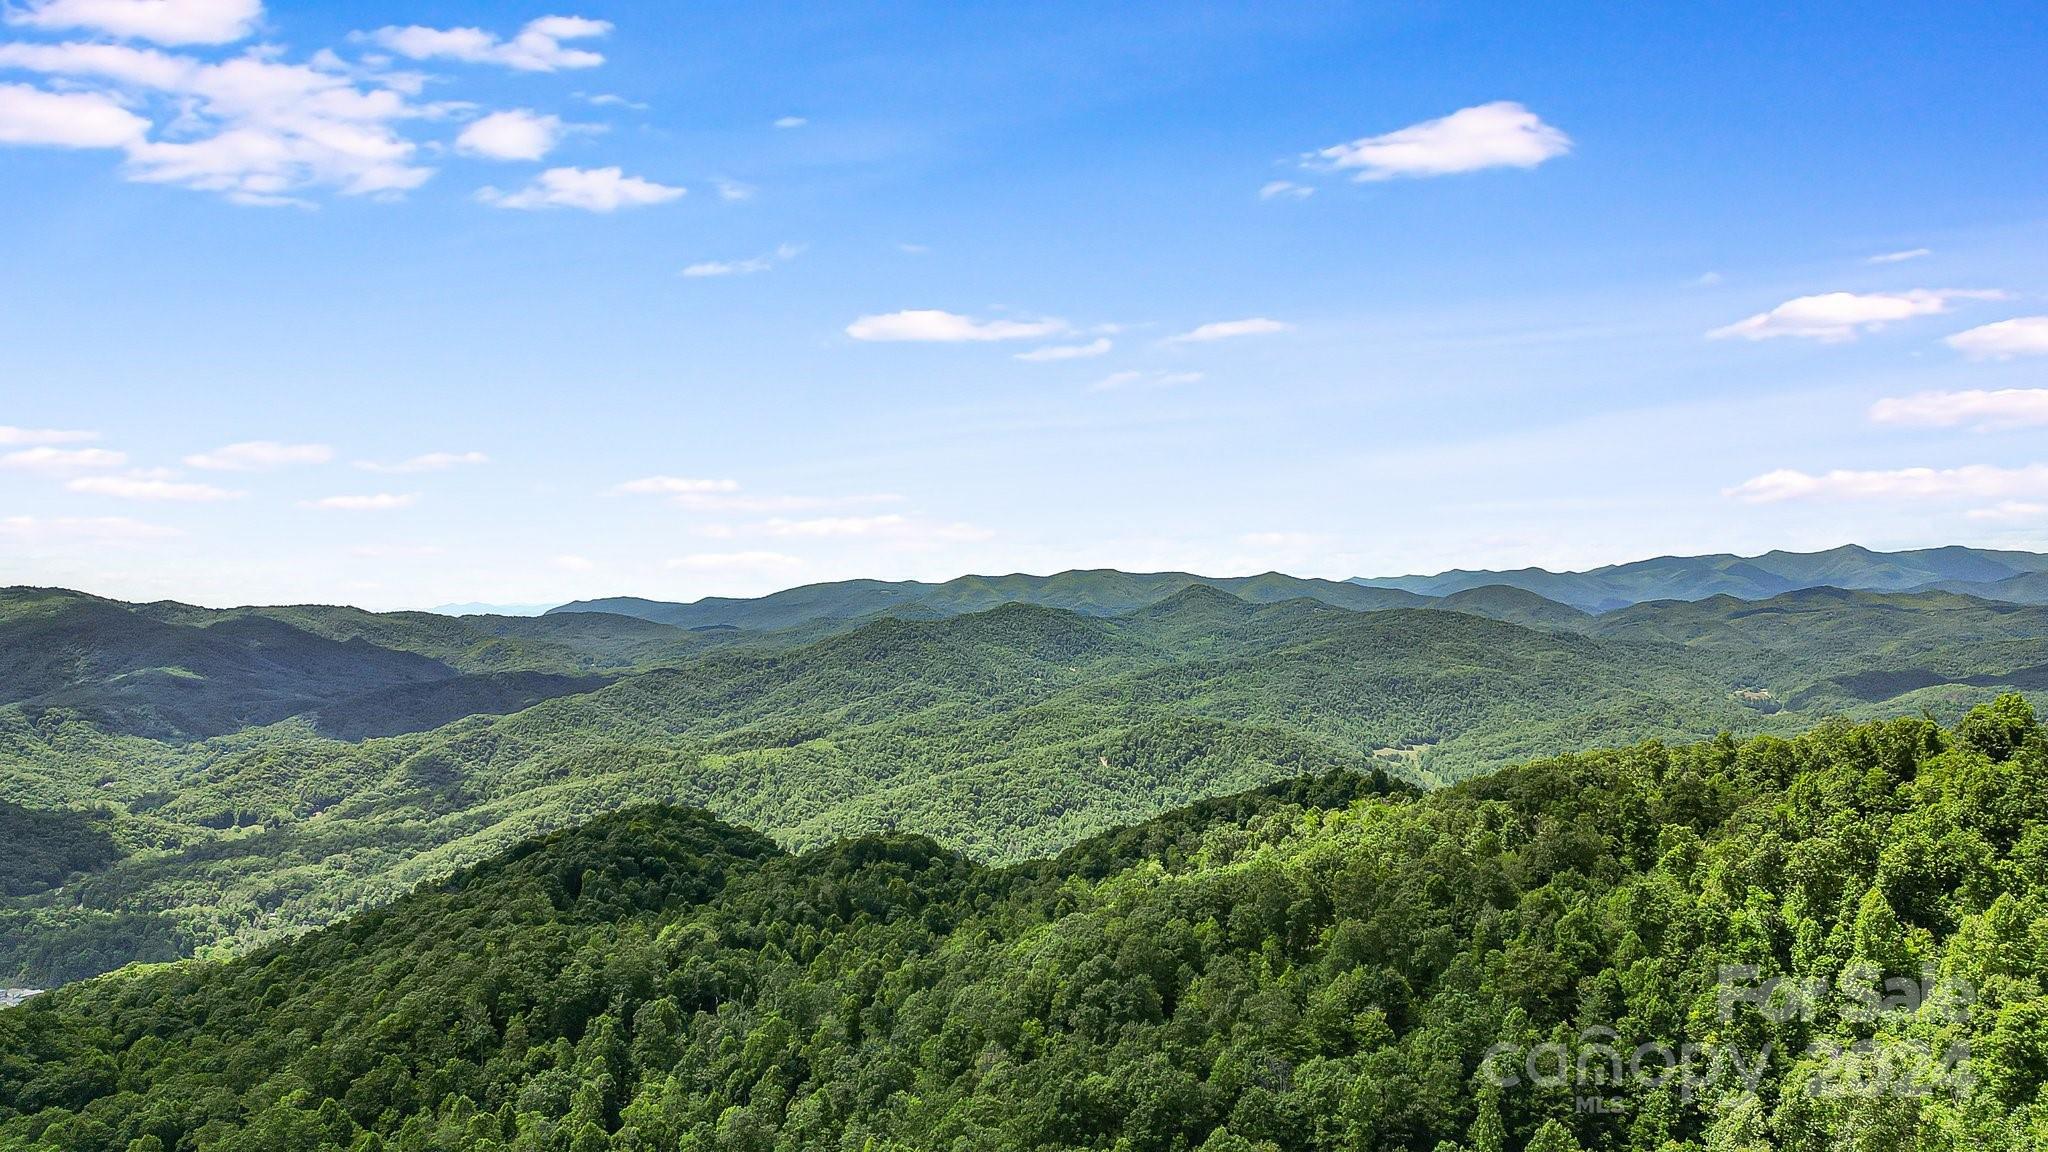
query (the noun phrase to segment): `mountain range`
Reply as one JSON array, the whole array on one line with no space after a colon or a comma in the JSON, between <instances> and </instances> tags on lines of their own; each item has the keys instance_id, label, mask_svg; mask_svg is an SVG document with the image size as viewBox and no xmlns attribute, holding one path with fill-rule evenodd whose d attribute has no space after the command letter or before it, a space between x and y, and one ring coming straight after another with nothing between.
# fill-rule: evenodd
<instances>
[{"instance_id":1,"label":"mountain range","mask_svg":"<svg viewBox=\"0 0 2048 1152\"><path fill-rule=\"evenodd\" d=\"M1881 553L1852 544L1815 553L1773 551L1749 558L1728 554L1668 556L1574 572L1552 572L1538 567L1513 570L1450 570L1433 575L1352 579L1352 583L1437 597L1479 587L1503 585L1520 588L1588 612L1600 613L1652 600L1697 600L1717 595L1763 599L1804 588L1828 586L1854 590L1893 591L1941 590L2024 604L2048 603L2048 554L1955 546Z\"/></svg>"},{"instance_id":2,"label":"mountain range","mask_svg":"<svg viewBox=\"0 0 2048 1152\"><path fill-rule=\"evenodd\" d=\"M1876 591L1945 591L2011 603L2048 604L2048 554L1955 546L1886 553L1851 545L1811 554L1775 551L1752 557L1717 555L1663 557L1577 572L1552 572L1538 567L1513 570L1452 570L1432 575L1321 580L1275 573L1218 579L1184 572L1129 573L1113 570L1073 570L1050 575L965 576L943 582L851 580L801 586L754 598L709 597L688 603L621 597L574 601L548 610L551 615L596 612L634 616L697 631L724 628L779 630L880 616L935 617L979 611L1005 603L1034 603L1095 615L1123 614L1200 582L1256 603L1305 597L1358 610L1438 606L1523 622L1542 616L1563 624L1573 613L1600 614L1642 602L1730 596L1755 601L1814 586ZM1482 592L1486 589L1512 589L1540 596L1547 604Z\"/></svg>"},{"instance_id":3,"label":"mountain range","mask_svg":"<svg viewBox=\"0 0 2048 1152\"><path fill-rule=\"evenodd\" d=\"M1260 603L1204 582L1115 573L1039 581L1090 610L1015 602L953 615L913 603L850 620L782 612L757 618L794 628L686 627L606 612L464 618L313 606L217 610L21 588L0 594L0 794L21 808L10 843L22 858L0 899L0 982L39 987L140 960L243 949L337 920L535 834L647 801L698 805L803 849L876 828L918 833L990 863L1028 859L1190 801L1309 773L1374 769L1435 786L1522 759L1608 742L1796 730L1823 717L1927 712L1948 720L2003 692L2048 689L2048 610L1951 594L1805 589L1763 600L1660 601L1593 616L1523 590L1490 584L1442 597L1306 581L1315 591L1402 605L1361 610L1305 596ZM1235 588L1272 595L1273 581L1242 581Z\"/></svg>"}]
</instances>

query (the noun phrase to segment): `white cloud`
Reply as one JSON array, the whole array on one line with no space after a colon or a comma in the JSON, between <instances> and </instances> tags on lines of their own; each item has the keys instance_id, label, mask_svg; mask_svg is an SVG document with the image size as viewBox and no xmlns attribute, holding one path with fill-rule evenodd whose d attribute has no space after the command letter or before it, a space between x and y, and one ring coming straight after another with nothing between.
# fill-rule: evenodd
<instances>
[{"instance_id":1,"label":"white cloud","mask_svg":"<svg viewBox=\"0 0 2048 1152\"><path fill-rule=\"evenodd\" d=\"M489 457L483 453L471 451L461 453L435 452L418 455L399 462L357 461L354 466L365 471L390 474L399 474L446 470L462 466L488 463Z\"/></svg>"},{"instance_id":2,"label":"white cloud","mask_svg":"<svg viewBox=\"0 0 2048 1152\"><path fill-rule=\"evenodd\" d=\"M904 527L909 523L909 519L897 513L865 517L831 517L800 520L773 519L761 524L762 530L772 535L791 537L833 537L870 535Z\"/></svg>"},{"instance_id":3,"label":"white cloud","mask_svg":"<svg viewBox=\"0 0 2048 1152\"><path fill-rule=\"evenodd\" d=\"M1084 344L1062 345L1051 345L1033 349L1016 354L1015 359L1028 362L1054 362L1096 357L1108 353L1112 348L1112 341L1104 336Z\"/></svg>"},{"instance_id":4,"label":"white cloud","mask_svg":"<svg viewBox=\"0 0 2048 1152\"><path fill-rule=\"evenodd\" d=\"M717 193L721 199L730 202L738 202L751 199L757 191L754 187L741 182L728 179L721 179L714 182Z\"/></svg>"},{"instance_id":5,"label":"white cloud","mask_svg":"<svg viewBox=\"0 0 2048 1152\"><path fill-rule=\"evenodd\" d=\"M248 441L228 445L210 452L191 455L183 459L187 466L204 470L229 471L257 471L298 464L317 464L329 462L333 457L333 451L329 446L320 444L286 444L273 441Z\"/></svg>"},{"instance_id":6,"label":"white cloud","mask_svg":"<svg viewBox=\"0 0 2048 1152\"><path fill-rule=\"evenodd\" d=\"M2048 494L2048 465L2036 464L2015 468L1973 465L1949 469L1915 468L1864 471L1837 470L1818 475L1787 469L1762 474L1728 490L1726 494L1753 503L1771 503L1799 499L1855 500L1860 499L1991 499Z\"/></svg>"},{"instance_id":7,"label":"white cloud","mask_svg":"<svg viewBox=\"0 0 2048 1152\"><path fill-rule=\"evenodd\" d=\"M705 493L680 493L673 497L674 502L684 507L701 511L756 513L786 513L851 508L900 502L903 497L895 494L877 493L832 497L790 495L747 496L730 493L709 492Z\"/></svg>"},{"instance_id":8,"label":"white cloud","mask_svg":"<svg viewBox=\"0 0 2048 1152\"><path fill-rule=\"evenodd\" d=\"M412 506L417 500L417 494L376 493L359 495L338 495L300 502L300 506L311 509L349 511L383 511L400 509Z\"/></svg>"},{"instance_id":9,"label":"white cloud","mask_svg":"<svg viewBox=\"0 0 2048 1152\"><path fill-rule=\"evenodd\" d=\"M779 129L793 129L805 126L808 122L807 118L796 116L784 116L774 121L773 126Z\"/></svg>"},{"instance_id":10,"label":"white cloud","mask_svg":"<svg viewBox=\"0 0 2048 1152\"><path fill-rule=\"evenodd\" d=\"M560 167L544 171L533 183L516 192L506 193L493 188L479 190L478 198L501 207L519 209L566 207L607 214L623 207L654 205L674 200L686 194L686 188L658 184L642 178L625 176L619 167L592 169Z\"/></svg>"},{"instance_id":11,"label":"white cloud","mask_svg":"<svg viewBox=\"0 0 2048 1152\"><path fill-rule=\"evenodd\" d=\"M210 502L237 498L244 494L201 483L182 482L151 475L131 475L127 476L97 476L81 477L68 482L67 487L76 492L136 500L170 502Z\"/></svg>"},{"instance_id":12,"label":"white cloud","mask_svg":"<svg viewBox=\"0 0 2048 1152\"><path fill-rule=\"evenodd\" d=\"M576 98L594 107L621 107L633 110L643 111L649 108L648 104L631 100L620 95L609 93L579 93L574 94Z\"/></svg>"},{"instance_id":13,"label":"white cloud","mask_svg":"<svg viewBox=\"0 0 2048 1152\"><path fill-rule=\"evenodd\" d=\"M1326 549L1330 546L1334 538L1326 534L1285 531L1245 533L1238 538L1240 545L1262 551L1296 554L1309 553Z\"/></svg>"},{"instance_id":14,"label":"white cloud","mask_svg":"<svg viewBox=\"0 0 2048 1152\"><path fill-rule=\"evenodd\" d=\"M286 63L272 49L257 49L220 62L119 45L70 43L50 45L0 44L0 65L71 78L106 90L63 93L70 106L51 105L52 94L17 86L0 86L0 141L119 148L126 154L126 178L218 192L245 204L299 203L293 193L325 186L349 195L393 195L418 187L434 170L412 163L418 147L397 132L396 123L440 114L440 107L415 105L407 94L416 77L360 74L325 52L308 64ZM130 107L159 113L164 131L152 140L150 121Z\"/></svg>"},{"instance_id":15,"label":"white cloud","mask_svg":"<svg viewBox=\"0 0 2048 1152\"><path fill-rule=\"evenodd\" d=\"M1995 506L1968 510L1965 514L1966 518L1978 521L2008 522L2048 518L2048 504L2013 501L2005 501Z\"/></svg>"},{"instance_id":16,"label":"white cloud","mask_svg":"<svg viewBox=\"0 0 2048 1152\"><path fill-rule=\"evenodd\" d=\"M1931 391L1900 397L1879 399L1869 410L1869 418L1878 423L1945 427L1968 424L1980 430L2026 427L2048 425L2048 389L2003 389L1997 390Z\"/></svg>"},{"instance_id":17,"label":"white cloud","mask_svg":"<svg viewBox=\"0 0 2048 1152\"><path fill-rule=\"evenodd\" d=\"M33 445L42 445L83 442L98 439L99 434L95 431L51 429L35 429L0 425L0 446Z\"/></svg>"},{"instance_id":18,"label":"white cloud","mask_svg":"<svg viewBox=\"0 0 2048 1152\"><path fill-rule=\"evenodd\" d=\"M1866 263L1876 265L1899 263L1926 257L1932 254L1932 250L1922 247L1874 255L1866 259Z\"/></svg>"},{"instance_id":19,"label":"white cloud","mask_svg":"<svg viewBox=\"0 0 2048 1152\"><path fill-rule=\"evenodd\" d=\"M800 565L802 561L798 557L770 551L741 551L722 553L700 553L683 556L667 561L667 567L699 571L715 571L785 569Z\"/></svg>"},{"instance_id":20,"label":"white cloud","mask_svg":"<svg viewBox=\"0 0 2048 1152\"><path fill-rule=\"evenodd\" d=\"M1199 382L1206 378L1204 373L1191 371L1151 373L1138 371L1120 371L1103 378L1093 385L1094 390L1107 391L1137 387L1157 388L1170 387Z\"/></svg>"},{"instance_id":21,"label":"white cloud","mask_svg":"<svg viewBox=\"0 0 2048 1152\"><path fill-rule=\"evenodd\" d=\"M1995 291L1918 289L1904 292L1863 294L1836 292L1794 298L1764 312L1707 333L1709 339L1739 338L1753 341L1781 337L1810 338L1826 343L1846 342L1900 320L1948 312L1951 300L2000 299L2003 294Z\"/></svg>"},{"instance_id":22,"label":"white cloud","mask_svg":"<svg viewBox=\"0 0 2048 1152\"><path fill-rule=\"evenodd\" d=\"M148 40L165 44L224 44L248 37L262 17L261 0L33 0L23 9L8 8L7 22L45 29L82 29L117 37Z\"/></svg>"},{"instance_id":23,"label":"white cloud","mask_svg":"<svg viewBox=\"0 0 2048 1152\"><path fill-rule=\"evenodd\" d=\"M497 112L482 117L466 126L455 140L457 149L467 154L490 159L532 161L541 159L560 142L564 131L563 122L557 117L521 109Z\"/></svg>"},{"instance_id":24,"label":"white cloud","mask_svg":"<svg viewBox=\"0 0 2048 1152\"><path fill-rule=\"evenodd\" d=\"M385 27L367 35L373 42L397 54L414 60L446 59L503 66L517 70L543 72L594 67L605 62L601 53L564 46L563 41L596 38L608 34L613 26L608 22L577 17L547 16L529 22L509 40L500 39L496 34L472 27L441 29L419 26Z\"/></svg>"},{"instance_id":25,"label":"white cloud","mask_svg":"<svg viewBox=\"0 0 2048 1152\"><path fill-rule=\"evenodd\" d=\"M1273 334L1291 331L1293 326L1285 322L1259 317L1202 324L1191 331L1169 338L1165 343L1204 343L1246 336Z\"/></svg>"},{"instance_id":26,"label":"white cloud","mask_svg":"<svg viewBox=\"0 0 2048 1152\"><path fill-rule=\"evenodd\" d=\"M85 148L125 148L142 143L150 123L126 109L109 96L88 92L55 93L20 84L0 84L0 144Z\"/></svg>"},{"instance_id":27,"label":"white cloud","mask_svg":"<svg viewBox=\"0 0 2048 1152\"><path fill-rule=\"evenodd\" d=\"M884 314L862 316L847 326L846 334L856 340L887 342L984 342L1041 338L1065 332L1068 326L1062 321L1050 318L1030 321L998 320L983 321L941 310L913 309Z\"/></svg>"},{"instance_id":28,"label":"white cloud","mask_svg":"<svg viewBox=\"0 0 2048 1152\"><path fill-rule=\"evenodd\" d=\"M1263 200L1282 199L1305 199L1313 195L1315 188L1284 180L1274 180L1263 185L1259 190L1259 198Z\"/></svg>"},{"instance_id":29,"label":"white cloud","mask_svg":"<svg viewBox=\"0 0 2048 1152\"><path fill-rule=\"evenodd\" d=\"M751 274L768 271L780 264L793 259L802 252L801 246L784 244L770 253L741 260L729 261L703 261L686 266L681 273L685 278L709 278Z\"/></svg>"},{"instance_id":30,"label":"white cloud","mask_svg":"<svg viewBox=\"0 0 2048 1152\"><path fill-rule=\"evenodd\" d=\"M571 554L562 554L552 558L551 563L556 567L566 571L582 573L592 571L595 567L595 563L587 557Z\"/></svg>"},{"instance_id":31,"label":"white cloud","mask_svg":"<svg viewBox=\"0 0 2048 1152\"><path fill-rule=\"evenodd\" d=\"M126 517L42 518L26 516L0 517L0 536L26 546L33 547L66 540L81 540L97 545L129 544L179 535L177 529L138 521Z\"/></svg>"},{"instance_id":32,"label":"white cloud","mask_svg":"<svg viewBox=\"0 0 2048 1152\"><path fill-rule=\"evenodd\" d=\"M2003 359L2025 355L2048 355L2048 315L2016 318L1984 325L1947 337L1945 342L1952 347L1978 358Z\"/></svg>"},{"instance_id":33,"label":"white cloud","mask_svg":"<svg viewBox=\"0 0 2048 1152\"><path fill-rule=\"evenodd\" d=\"M655 475L626 482L617 486L616 491L631 494L655 494L675 496L736 492L740 486L735 480L679 477L667 475Z\"/></svg>"},{"instance_id":34,"label":"white cloud","mask_svg":"<svg viewBox=\"0 0 2048 1152\"><path fill-rule=\"evenodd\" d=\"M122 467L128 458L121 452L95 448L69 449L42 445L0 455L0 467L22 470L49 472L61 472Z\"/></svg>"},{"instance_id":35,"label":"white cloud","mask_svg":"<svg viewBox=\"0 0 2048 1152\"><path fill-rule=\"evenodd\" d=\"M899 546L922 547L938 544L981 541L993 537L993 532L968 523L933 523L898 514L884 514L872 516L828 517L793 520L780 518L767 520L753 526L755 530L774 537L791 538L885 538Z\"/></svg>"},{"instance_id":36,"label":"white cloud","mask_svg":"<svg viewBox=\"0 0 2048 1152\"><path fill-rule=\"evenodd\" d=\"M1517 102L1500 101L1463 109L1449 115L1378 136L1368 137L1320 150L1309 158L1315 166L1355 172L1357 181L1376 181L1404 177L1432 177L1499 167L1530 168L1568 152L1573 144L1569 137Z\"/></svg>"}]
</instances>

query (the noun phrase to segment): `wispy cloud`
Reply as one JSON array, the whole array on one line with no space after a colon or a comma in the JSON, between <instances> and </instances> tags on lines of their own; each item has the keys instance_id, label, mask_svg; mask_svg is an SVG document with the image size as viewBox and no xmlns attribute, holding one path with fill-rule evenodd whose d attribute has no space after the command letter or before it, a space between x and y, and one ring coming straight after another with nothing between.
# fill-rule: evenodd
<instances>
[{"instance_id":1,"label":"wispy cloud","mask_svg":"<svg viewBox=\"0 0 2048 1152\"><path fill-rule=\"evenodd\" d=\"M1055 362L1097 357L1109 352L1114 344L1105 336L1082 344L1050 345L1017 353L1014 358L1027 362Z\"/></svg>"},{"instance_id":2,"label":"wispy cloud","mask_svg":"<svg viewBox=\"0 0 2048 1152\"><path fill-rule=\"evenodd\" d=\"M128 544L177 536L179 530L122 517L44 518L28 516L0 517L0 536L24 546L32 547L62 541L82 541L97 545Z\"/></svg>"},{"instance_id":3,"label":"wispy cloud","mask_svg":"<svg viewBox=\"0 0 2048 1152\"><path fill-rule=\"evenodd\" d=\"M1783 337L1807 338L1826 343L1847 342L1901 320L1949 312L1950 303L1960 300L1990 300L2003 298L2003 293L1991 290L1935 290L1918 289L1903 292L1862 294L1837 292L1797 297L1766 311L1707 333L1708 339L1742 339L1754 341Z\"/></svg>"},{"instance_id":4,"label":"wispy cloud","mask_svg":"<svg viewBox=\"0 0 2048 1152\"><path fill-rule=\"evenodd\" d=\"M686 195L686 188L660 184L643 178L626 176L620 167L590 169L559 167L546 170L524 188L510 193L488 186L478 191L477 200L504 208L529 210L560 207L609 214L622 208L654 205L668 202Z\"/></svg>"},{"instance_id":5,"label":"wispy cloud","mask_svg":"<svg viewBox=\"0 0 2048 1152\"><path fill-rule=\"evenodd\" d=\"M697 553L671 559L667 563L667 567L696 571L773 570L790 569L802 564L801 558L772 551L757 550L716 553Z\"/></svg>"},{"instance_id":6,"label":"wispy cloud","mask_svg":"<svg viewBox=\"0 0 2048 1152\"><path fill-rule=\"evenodd\" d=\"M1282 333L1293 330L1293 324L1262 317L1254 317L1245 319L1205 323L1187 332L1168 338L1166 344L1206 343L1241 337Z\"/></svg>"},{"instance_id":7,"label":"wispy cloud","mask_svg":"<svg viewBox=\"0 0 2048 1152\"><path fill-rule=\"evenodd\" d=\"M758 191L755 187L736 180L720 179L713 182L720 199L729 202L739 202L751 199Z\"/></svg>"},{"instance_id":8,"label":"wispy cloud","mask_svg":"<svg viewBox=\"0 0 2048 1152\"><path fill-rule=\"evenodd\" d=\"M2018 501L2005 501L1990 507L1971 509L1965 512L1965 518L1976 521L2001 522L2027 521L2048 518L2048 504Z\"/></svg>"},{"instance_id":9,"label":"wispy cloud","mask_svg":"<svg viewBox=\"0 0 2048 1152\"><path fill-rule=\"evenodd\" d=\"M983 342L1034 339L1060 334L1069 329L1064 321L1049 318L1033 320L981 320L941 310L913 309L884 314L862 316L847 326L846 334L856 340L878 342L933 342L938 343Z\"/></svg>"},{"instance_id":10,"label":"wispy cloud","mask_svg":"<svg viewBox=\"0 0 2048 1152\"><path fill-rule=\"evenodd\" d=\"M1567 153L1573 144L1569 137L1517 102L1501 101L1462 109L1447 116L1320 150L1309 157L1311 166L1353 172L1356 181L1378 181L1401 178L1442 176L1502 167L1530 168Z\"/></svg>"},{"instance_id":11,"label":"wispy cloud","mask_svg":"<svg viewBox=\"0 0 2048 1152\"><path fill-rule=\"evenodd\" d=\"M410 507L417 502L417 494L374 493L364 494L336 495L300 502L300 506L308 509L360 512L388 511Z\"/></svg>"},{"instance_id":12,"label":"wispy cloud","mask_svg":"<svg viewBox=\"0 0 2048 1152\"><path fill-rule=\"evenodd\" d=\"M1865 262L1874 265L1894 264L1922 258L1933 254L1931 249L1922 247L1879 254L1868 257Z\"/></svg>"},{"instance_id":13,"label":"wispy cloud","mask_svg":"<svg viewBox=\"0 0 2048 1152\"><path fill-rule=\"evenodd\" d=\"M2028 427L2048 425L2048 389L2003 389L1995 390L1931 391L1900 397L1879 399L1869 410L1869 418L1877 423L1946 427L1968 424L1980 430Z\"/></svg>"},{"instance_id":14,"label":"wispy cloud","mask_svg":"<svg viewBox=\"0 0 2048 1152\"><path fill-rule=\"evenodd\" d=\"M683 477L668 475L656 475L623 482L614 491L631 494L652 494L674 496L737 492L740 486L735 480Z\"/></svg>"},{"instance_id":15,"label":"wispy cloud","mask_svg":"<svg viewBox=\"0 0 2048 1152\"><path fill-rule=\"evenodd\" d=\"M741 260L723 261L703 261L686 266L681 273L686 278L710 278L752 274L768 271L795 258L802 252L801 246L785 244L766 254Z\"/></svg>"},{"instance_id":16,"label":"wispy cloud","mask_svg":"<svg viewBox=\"0 0 2048 1152\"><path fill-rule=\"evenodd\" d=\"M786 519L771 519L754 526L755 530L771 536L789 538L887 537L894 542L924 546L935 544L979 541L991 538L994 532L980 526L964 523L935 523L899 514L884 514L864 517L825 517L796 520Z\"/></svg>"},{"instance_id":17,"label":"wispy cloud","mask_svg":"<svg viewBox=\"0 0 2048 1152\"><path fill-rule=\"evenodd\" d=\"M804 127L808 124L808 120L803 117L790 115L778 118L773 122L773 126L779 129L792 129Z\"/></svg>"},{"instance_id":18,"label":"wispy cloud","mask_svg":"<svg viewBox=\"0 0 2048 1152\"><path fill-rule=\"evenodd\" d=\"M157 502L212 502L238 498L242 493L203 483L187 482L149 475L90 476L73 479L65 486L75 492L126 499Z\"/></svg>"},{"instance_id":19,"label":"wispy cloud","mask_svg":"<svg viewBox=\"0 0 2048 1152\"><path fill-rule=\"evenodd\" d=\"M605 21L572 16L546 16L530 21L508 40L477 27L437 28L420 26L384 27L365 35L367 39L387 50L414 60L446 59L469 63L496 65L523 71L545 72L596 67L604 62L604 56L594 51L566 46L565 41L579 41L606 36L613 26Z\"/></svg>"},{"instance_id":20,"label":"wispy cloud","mask_svg":"<svg viewBox=\"0 0 2048 1152\"><path fill-rule=\"evenodd\" d=\"M1205 374L1197 371L1153 372L1127 370L1110 374L1095 383L1094 390L1103 391L1148 387L1153 388L1164 388L1199 382L1205 378Z\"/></svg>"},{"instance_id":21,"label":"wispy cloud","mask_svg":"<svg viewBox=\"0 0 2048 1152\"><path fill-rule=\"evenodd\" d=\"M190 467L203 470L232 471L256 471L303 464L322 464L331 460L334 454L332 448L323 444L290 444L273 441L247 441L227 445L214 451L186 456L183 462Z\"/></svg>"},{"instance_id":22,"label":"wispy cloud","mask_svg":"<svg viewBox=\"0 0 2048 1152\"><path fill-rule=\"evenodd\" d=\"M46 472L68 472L122 467L127 461L126 454L117 451L95 448L68 449L47 445L41 445L0 455L0 467L19 470Z\"/></svg>"},{"instance_id":23,"label":"wispy cloud","mask_svg":"<svg viewBox=\"0 0 2048 1152\"><path fill-rule=\"evenodd\" d=\"M397 474L442 471L464 466L480 465L488 462L489 458L484 452L431 452L395 462L384 462L361 460L354 463L355 468L376 473Z\"/></svg>"},{"instance_id":24,"label":"wispy cloud","mask_svg":"<svg viewBox=\"0 0 2048 1152\"><path fill-rule=\"evenodd\" d=\"M1948 345L1973 357L1989 359L2007 359L2019 356L2048 355L2048 315L2016 318L1984 325L1949 336L1945 341Z\"/></svg>"},{"instance_id":25,"label":"wispy cloud","mask_svg":"<svg viewBox=\"0 0 2048 1152\"><path fill-rule=\"evenodd\" d=\"M1315 188L1286 180L1272 180L1261 186L1258 195L1261 200L1286 199L1306 199L1314 194Z\"/></svg>"},{"instance_id":26,"label":"wispy cloud","mask_svg":"<svg viewBox=\"0 0 2048 1152\"><path fill-rule=\"evenodd\" d=\"M617 107L644 112L650 106L646 103L632 100L614 93L594 93L578 92L573 94L574 98L594 107Z\"/></svg>"},{"instance_id":27,"label":"wispy cloud","mask_svg":"<svg viewBox=\"0 0 2048 1152\"><path fill-rule=\"evenodd\" d=\"M565 571L581 573L592 571L596 566L594 561L584 556L573 554L561 554L553 557L550 562L555 567Z\"/></svg>"},{"instance_id":28,"label":"wispy cloud","mask_svg":"<svg viewBox=\"0 0 2048 1152\"><path fill-rule=\"evenodd\" d=\"M1772 503L1793 500L1908 500L1991 499L2048 494L2048 465L2036 464L2010 468L1979 464L1947 469L1921 467L1886 470L1836 470L1820 474L1784 469L1762 474L1728 490L1726 494L1751 503Z\"/></svg>"},{"instance_id":29,"label":"wispy cloud","mask_svg":"<svg viewBox=\"0 0 2048 1152\"><path fill-rule=\"evenodd\" d=\"M84 442L98 439L100 434L96 431L28 428L0 425L0 446L45 445Z\"/></svg>"}]
</instances>

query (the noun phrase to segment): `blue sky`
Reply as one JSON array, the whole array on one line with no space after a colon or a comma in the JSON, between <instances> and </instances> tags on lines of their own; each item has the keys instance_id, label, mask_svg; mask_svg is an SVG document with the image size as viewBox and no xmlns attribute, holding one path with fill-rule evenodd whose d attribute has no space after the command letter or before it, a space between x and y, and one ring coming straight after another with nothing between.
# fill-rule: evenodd
<instances>
[{"instance_id":1,"label":"blue sky","mask_svg":"<svg viewBox=\"0 0 2048 1152\"><path fill-rule=\"evenodd\" d=\"M1580 567L1670 552L1944 544L2048 548L2048 69L2048 26L2037 5L1739 7L1597 15L1591 6L959 6L320 4L237 0L13 0L0 43L0 580L206 602L348 601L374 607L761 592L808 580L1110 567L1343 576L1474 566Z\"/></svg>"}]
</instances>

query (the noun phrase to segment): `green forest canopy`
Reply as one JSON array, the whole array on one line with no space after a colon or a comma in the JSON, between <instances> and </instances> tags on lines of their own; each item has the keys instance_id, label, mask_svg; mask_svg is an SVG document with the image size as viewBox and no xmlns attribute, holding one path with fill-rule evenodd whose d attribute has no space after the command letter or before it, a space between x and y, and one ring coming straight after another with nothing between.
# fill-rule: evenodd
<instances>
[{"instance_id":1,"label":"green forest canopy","mask_svg":"<svg viewBox=\"0 0 2048 1152\"><path fill-rule=\"evenodd\" d=\"M798 855L698 811L643 807L531 842L351 921L237 960L136 969L61 990L0 1015L0 1146L70 1152L385 1150L1123 1149L1655 1150L2048 1148L2048 737L2023 698L2007 695L1946 730L1925 719L1827 723L1801 735L1634 747L1542 759L1428 794L1354 772L1292 781L1086 840L1053 859L993 869L917 835L863 836ZM1645 1050L1697 1051L1691 1075L1652 1085L1607 1057ZM1572 1071L1554 1080L1528 1054L1548 1051Z\"/></svg>"}]
</instances>

